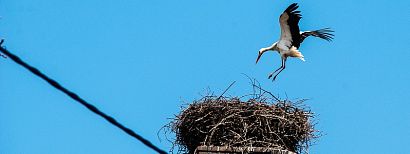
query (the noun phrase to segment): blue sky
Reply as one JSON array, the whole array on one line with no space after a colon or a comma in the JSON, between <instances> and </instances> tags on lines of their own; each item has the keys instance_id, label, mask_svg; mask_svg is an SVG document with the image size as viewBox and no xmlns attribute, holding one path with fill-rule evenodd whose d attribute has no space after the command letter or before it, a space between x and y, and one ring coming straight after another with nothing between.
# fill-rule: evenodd
<instances>
[{"instance_id":1,"label":"blue sky","mask_svg":"<svg viewBox=\"0 0 410 154\"><path fill-rule=\"evenodd\" d=\"M6 39L5 44L7 48L101 109L163 149L168 150L172 145L168 142L157 138L158 130L180 111L180 106L199 98L209 88L219 94L233 81L238 81L227 94L238 97L252 91L247 78L240 73L244 73L259 80L264 88L284 98L310 98L307 103L318 116L318 128L325 133L311 149L311 153L405 153L410 142L409 102L407 97L410 91L410 50L409 46L410 0L384 0L307 1L241 0L182 0L178 1L88 0L0 0L0 36ZM155 153L61 93L10 60L0 58L0 153ZM268 46L279 38L278 16L292 2L299 2L303 17L300 23L302 31L330 27L336 31L335 40L331 43L314 38L307 38L300 48L307 62L296 59L287 60L287 67L274 83L267 79L268 73L280 66L280 59L277 53L266 53L256 66L255 61L259 48Z\"/></svg>"}]
</instances>

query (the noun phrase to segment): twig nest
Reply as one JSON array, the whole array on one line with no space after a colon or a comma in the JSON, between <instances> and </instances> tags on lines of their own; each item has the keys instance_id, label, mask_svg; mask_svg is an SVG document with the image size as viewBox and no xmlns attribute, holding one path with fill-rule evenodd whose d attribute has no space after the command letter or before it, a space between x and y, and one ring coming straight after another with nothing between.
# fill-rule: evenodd
<instances>
[{"instance_id":1,"label":"twig nest","mask_svg":"<svg viewBox=\"0 0 410 154\"><path fill-rule=\"evenodd\" d=\"M245 102L237 98L230 98L210 96L205 97L192 103L178 115L174 119L169 126L172 132L176 133L176 139L175 144L179 146L179 151L184 152L193 153L198 146L221 146L244 147L266 147L282 149L302 153L310 144L311 139L316 138L315 130L310 122L313 114L307 109L289 101L279 101L275 103L270 103L263 99L251 99Z\"/></svg>"}]
</instances>

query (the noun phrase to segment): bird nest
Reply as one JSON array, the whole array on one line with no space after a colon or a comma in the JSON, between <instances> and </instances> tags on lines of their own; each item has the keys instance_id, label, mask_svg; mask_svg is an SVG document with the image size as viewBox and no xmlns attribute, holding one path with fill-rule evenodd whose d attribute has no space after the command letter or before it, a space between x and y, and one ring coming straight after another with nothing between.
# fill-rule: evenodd
<instances>
[{"instance_id":1,"label":"bird nest","mask_svg":"<svg viewBox=\"0 0 410 154\"><path fill-rule=\"evenodd\" d=\"M220 146L243 147L267 147L293 151L299 153L307 153L308 146L312 144L312 139L317 138L319 135L311 121L314 115L311 111L302 105L303 100L293 103L287 100L280 101L275 97L276 101L267 101L270 99L252 98L246 101L242 101L238 98L210 96L206 96L201 99L190 104L175 117L168 126L171 131L176 134L176 138L173 144L178 146L178 153L188 153L192 154L198 146Z\"/></svg>"}]
</instances>

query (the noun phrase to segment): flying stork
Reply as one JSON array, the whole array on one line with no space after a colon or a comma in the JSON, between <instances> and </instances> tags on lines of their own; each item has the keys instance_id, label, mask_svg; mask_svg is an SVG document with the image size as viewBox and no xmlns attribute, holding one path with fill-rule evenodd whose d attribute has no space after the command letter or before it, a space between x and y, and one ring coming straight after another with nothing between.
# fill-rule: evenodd
<instances>
[{"instance_id":1,"label":"flying stork","mask_svg":"<svg viewBox=\"0 0 410 154\"><path fill-rule=\"evenodd\" d=\"M269 74L269 80L276 72L276 74L273 78L274 81L279 74L285 69L285 64L288 57L293 57L298 58L305 62L303 54L298 50L300 46L304 39L310 36L318 37L328 41L332 40L334 35L331 33L335 31L333 31L329 28L325 28L313 31L300 31L298 25L299 21L302 17L300 13L297 9L299 7L297 3L293 3L282 13L279 19L281 30L281 35L279 40L268 47L260 49L256 62L257 63L264 52L269 51L276 51L280 54L282 62L280 68Z\"/></svg>"}]
</instances>

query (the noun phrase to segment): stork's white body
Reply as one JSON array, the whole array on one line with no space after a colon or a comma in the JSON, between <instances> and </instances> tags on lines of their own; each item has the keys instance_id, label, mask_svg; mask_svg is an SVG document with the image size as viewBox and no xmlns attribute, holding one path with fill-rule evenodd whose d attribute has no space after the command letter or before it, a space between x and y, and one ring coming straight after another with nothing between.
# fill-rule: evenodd
<instances>
[{"instance_id":1,"label":"stork's white body","mask_svg":"<svg viewBox=\"0 0 410 154\"><path fill-rule=\"evenodd\" d=\"M304 57L300 51L295 47L293 45L291 48L287 48L285 44L286 43L282 43L279 41L280 42L276 42L269 47L265 48L262 48L261 51L270 51L268 50L276 51L280 54L281 58L293 57L298 58L303 61L305 61L304 58Z\"/></svg>"},{"instance_id":2,"label":"stork's white body","mask_svg":"<svg viewBox=\"0 0 410 154\"><path fill-rule=\"evenodd\" d=\"M277 72L273 79L274 81L278 74L285 69L285 63L288 57L293 57L298 58L303 61L305 61L302 53L298 49L305 38L309 36L313 36L321 38L330 41L334 35L330 32L334 32L328 28L326 28L314 31L307 31L303 32L299 30L298 24L301 17L300 11L295 10L298 8L297 3L293 3L280 15L279 21L281 29L281 35L279 40L268 47L260 49L258 57L256 62L258 62L262 54L268 51L277 51L281 56L282 62L282 66L270 74L268 78L270 78Z\"/></svg>"}]
</instances>

